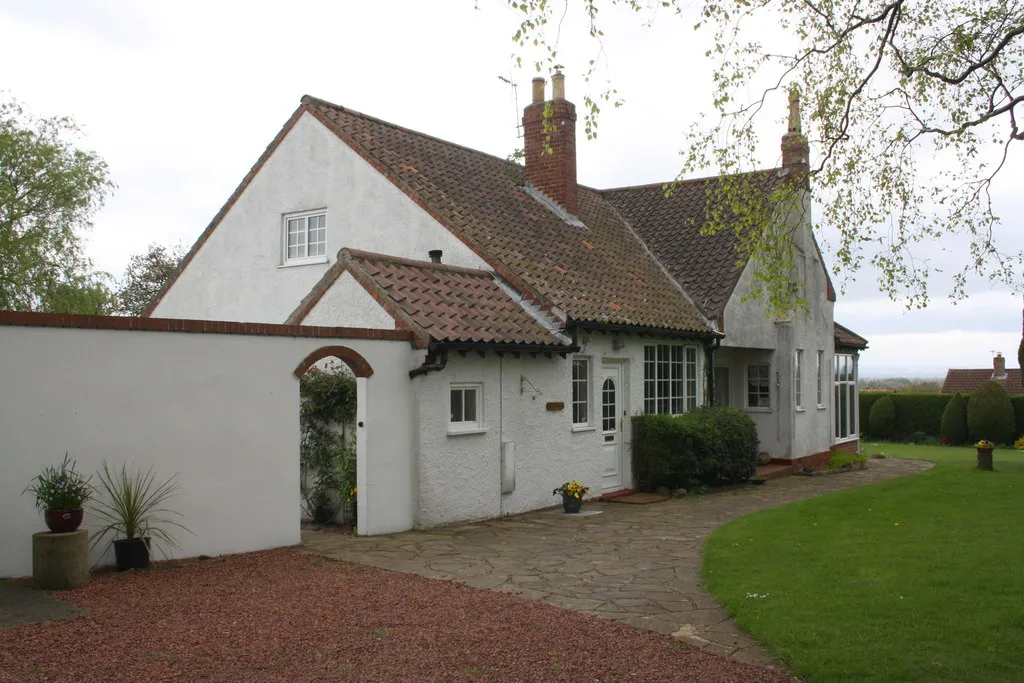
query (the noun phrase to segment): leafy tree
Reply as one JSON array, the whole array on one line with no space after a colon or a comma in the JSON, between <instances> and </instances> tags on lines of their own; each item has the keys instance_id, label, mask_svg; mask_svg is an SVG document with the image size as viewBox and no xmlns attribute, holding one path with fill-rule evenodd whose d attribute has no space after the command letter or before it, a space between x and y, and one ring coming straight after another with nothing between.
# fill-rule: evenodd
<instances>
[{"instance_id":1,"label":"leafy tree","mask_svg":"<svg viewBox=\"0 0 1024 683\"><path fill-rule=\"evenodd\" d=\"M163 286L174 272L185 254L184 248L180 245L169 247L152 243L145 253L132 256L121 280L118 285L116 295L116 306L119 313L134 316L141 316L145 314L149 306Z\"/></svg>"},{"instance_id":2,"label":"leafy tree","mask_svg":"<svg viewBox=\"0 0 1024 683\"><path fill-rule=\"evenodd\" d=\"M74 141L79 128L67 117L36 118L26 113L20 104L13 100L0 103L0 309L95 313L106 312L110 306L110 293L104 281L105 274L91 272L91 264L84 254L80 235L90 227L92 218L113 186L106 163L93 152L78 149Z\"/></svg>"},{"instance_id":3,"label":"leafy tree","mask_svg":"<svg viewBox=\"0 0 1024 683\"><path fill-rule=\"evenodd\" d=\"M610 32L622 26L621 16L607 22L600 11L615 7L634 11L642 22L682 20L680 27L711 31L714 39L707 56L716 63L711 103L719 116L711 126L695 124L686 141L680 178L713 167L724 176L764 166L754 157L758 140L754 126L770 93L788 86L802 99L804 126L791 118L790 132L807 131L813 149L806 186L821 210L820 224L834 226L839 232L836 254L839 267L851 275L867 260L878 269L880 289L894 299L904 297L908 306L923 307L929 301L928 279L933 267L920 255L922 246L952 235L965 235L969 243L953 277L951 297L963 298L972 272L1016 289L1024 252L1003 252L996 239L997 218L988 191L1015 143L1024 140L1024 3L1020 0L861 0L760 0L686 3L679 0L585 0L582 4L598 54L604 56ZM797 181L770 198L773 209L763 207L764 193L752 192L748 181L734 176L712 192L712 206L724 207L709 217L708 232L735 228L740 239L740 260L754 259L756 282L773 313L792 306L796 270L787 231L777 229L779 215L803 209ZM548 0L506 0L524 15L514 39L520 52L539 47L542 55L533 62L538 71L555 67L558 37L549 40L545 32L550 25L560 33L571 3ZM584 98L587 137L595 136L600 103L614 100L617 92L610 88ZM594 58L583 75L589 85L605 60ZM779 24L780 35L766 35L762 27ZM726 222L736 212L742 220Z\"/></svg>"},{"instance_id":4,"label":"leafy tree","mask_svg":"<svg viewBox=\"0 0 1024 683\"><path fill-rule=\"evenodd\" d=\"M974 440L986 439L998 444L1012 443L1014 435L1016 418L1012 403L1004 388L995 381L987 380L972 395L967 404L967 424L970 436Z\"/></svg>"}]
</instances>

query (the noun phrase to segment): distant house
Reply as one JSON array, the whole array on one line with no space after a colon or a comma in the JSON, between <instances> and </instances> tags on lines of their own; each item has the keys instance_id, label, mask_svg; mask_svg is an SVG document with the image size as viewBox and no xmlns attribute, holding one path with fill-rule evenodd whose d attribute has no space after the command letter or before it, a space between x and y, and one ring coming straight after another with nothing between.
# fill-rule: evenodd
<instances>
[{"instance_id":1,"label":"distant house","mask_svg":"<svg viewBox=\"0 0 1024 683\"><path fill-rule=\"evenodd\" d=\"M1004 356L997 352L993 359L993 367L981 369L949 369L941 388L941 393L951 394L956 393L966 394L973 393L984 381L993 380L1002 386L1009 395L1024 395L1024 387L1022 381L1021 369L1006 369Z\"/></svg>"},{"instance_id":2,"label":"distant house","mask_svg":"<svg viewBox=\"0 0 1024 683\"><path fill-rule=\"evenodd\" d=\"M391 528L432 525L526 511L550 505L552 486L577 477L599 494L633 487L631 416L641 413L680 414L711 403L743 409L756 422L763 452L787 462L826 457L834 450L858 451L857 355L868 342L832 320L836 295L807 215L800 216L792 231L799 289L810 310L787 318L767 319L762 304L747 298L753 285L752 267L738 265L734 233L702 235L713 178L683 182L668 199L661 184L599 190L576 183L575 106L565 98L563 76L554 75L552 99L545 100L545 80L535 79L532 103L524 110L525 166L479 152L307 96L185 258L150 310L152 316L414 331L419 344L408 360L409 383L396 405L414 405L412 416L397 409L388 421L359 421L371 441L373 430L407 430L413 457L370 449L358 457L383 463L413 482L409 491L382 480L359 485L360 501L379 495L410 499L408 515ZM782 137L782 166L750 174L766 193L806 177L809 150L794 97L788 132Z\"/></svg>"}]
</instances>

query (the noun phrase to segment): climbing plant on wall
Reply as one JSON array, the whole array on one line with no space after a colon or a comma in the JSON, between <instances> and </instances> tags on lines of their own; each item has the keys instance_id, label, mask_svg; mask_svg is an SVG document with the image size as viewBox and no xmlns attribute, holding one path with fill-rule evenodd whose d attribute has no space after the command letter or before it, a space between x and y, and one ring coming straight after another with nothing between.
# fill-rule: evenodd
<instances>
[{"instance_id":1,"label":"climbing plant on wall","mask_svg":"<svg viewBox=\"0 0 1024 683\"><path fill-rule=\"evenodd\" d=\"M322 368L312 368L300 379L300 478L302 498L306 513L316 523L328 522L342 506L348 506L347 522L354 522L354 505L356 493L356 458L354 421L356 412L356 382L354 376L337 363Z\"/></svg>"}]
</instances>

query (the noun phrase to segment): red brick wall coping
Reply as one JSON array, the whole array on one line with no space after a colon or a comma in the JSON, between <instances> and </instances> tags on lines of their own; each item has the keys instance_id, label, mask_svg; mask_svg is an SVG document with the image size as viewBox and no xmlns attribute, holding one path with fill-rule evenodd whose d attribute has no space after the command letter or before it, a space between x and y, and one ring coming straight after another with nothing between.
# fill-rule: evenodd
<instances>
[{"instance_id":1,"label":"red brick wall coping","mask_svg":"<svg viewBox=\"0 0 1024 683\"><path fill-rule=\"evenodd\" d=\"M8 311L0 309L0 325L36 327L57 327L85 329L201 333L336 339L355 339L405 341L417 349L420 342L411 330L388 330L361 328L311 326L259 323L158 318L150 318Z\"/></svg>"}]
</instances>

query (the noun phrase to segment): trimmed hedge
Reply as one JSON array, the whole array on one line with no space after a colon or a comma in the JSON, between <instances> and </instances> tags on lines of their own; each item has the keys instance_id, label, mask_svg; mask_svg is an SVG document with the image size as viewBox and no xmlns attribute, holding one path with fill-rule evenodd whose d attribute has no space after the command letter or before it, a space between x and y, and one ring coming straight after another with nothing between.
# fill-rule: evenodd
<instances>
[{"instance_id":1,"label":"trimmed hedge","mask_svg":"<svg viewBox=\"0 0 1024 683\"><path fill-rule=\"evenodd\" d=\"M651 491L663 486L672 489L745 481L757 471L759 443L756 426L750 416L734 408L708 406L674 417L663 415L641 415L633 417L633 470L640 490Z\"/></svg>"},{"instance_id":2,"label":"trimmed hedge","mask_svg":"<svg viewBox=\"0 0 1024 683\"><path fill-rule=\"evenodd\" d=\"M861 392L859 397L860 435L866 439L883 439L880 435L872 434L868 424L871 407L883 396L891 397L896 405L896 420L895 439L900 440L909 439L914 433L919 431L936 438L941 434L942 415L953 394L935 393ZM1015 436L1024 435L1024 395L1010 398L1015 414ZM971 395L966 394L962 396L965 413L964 418L966 422L966 407Z\"/></svg>"}]
</instances>

